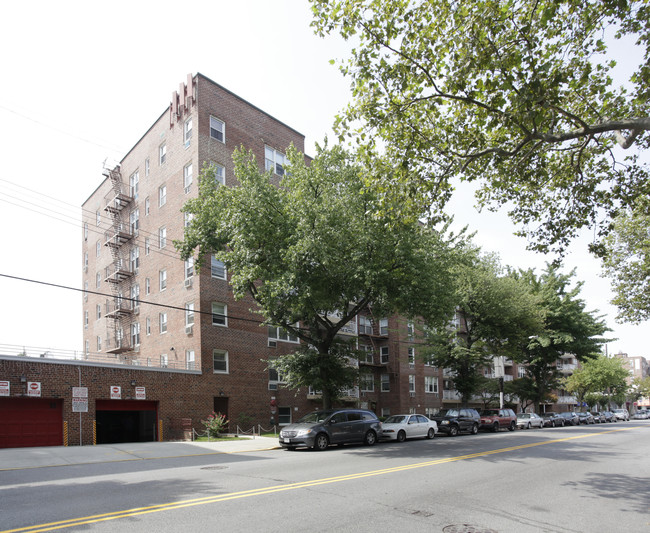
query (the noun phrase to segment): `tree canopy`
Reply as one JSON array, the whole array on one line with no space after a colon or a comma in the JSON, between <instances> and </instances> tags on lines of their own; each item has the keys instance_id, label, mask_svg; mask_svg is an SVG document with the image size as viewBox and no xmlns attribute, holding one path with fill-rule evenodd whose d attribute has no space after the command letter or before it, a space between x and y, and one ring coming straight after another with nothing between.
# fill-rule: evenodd
<instances>
[{"instance_id":1,"label":"tree canopy","mask_svg":"<svg viewBox=\"0 0 650 533\"><path fill-rule=\"evenodd\" d=\"M326 408L343 388L352 386L353 376L346 358L354 355L341 339L340 332L357 314L371 308L375 316L388 316L395 313L413 317L418 316L434 324L442 321L453 307L453 280L451 270L455 255L452 243L431 227L390 214L379 215L377 193L364 186L364 171L352 155L340 148L319 148L316 157L307 165L304 156L291 147L286 153L290 163L280 182L269 172L262 172L251 153L239 150L233 155L238 185L233 187L215 186L214 171L209 166L201 172L199 197L188 201L183 210L192 216L182 242L176 243L184 258L195 256L199 265L204 254L212 253L227 266L235 298L250 296L256 304L253 311L262 314L264 324L280 327L304 342L298 353L274 362L290 386L312 385L323 393L323 403Z\"/></svg>"},{"instance_id":2,"label":"tree canopy","mask_svg":"<svg viewBox=\"0 0 650 533\"><path fill-rule=\"evenodd\" d=\"M588 395L603 395L618 403L622 403L625 399L629 387L626 378L630 375L620 358L610 358L600 355L601 356L586 361L570 376L565 381L565 387L567 391L575 394L579 402L584 401Z\"/></svg>"},{"instance_id":3,"label":"tree canopy","mask_svg":"<svg viewBox=\"0 0 650 533\"><path fill-rule=\"evenodd\" d=\"M595 237L591 250L600 255L608 253L601 239L611 231L613 218L650 194L648 166L639 161L639 153L650 144L650 6L642 0L463 0L311 0L314 17L312 24L318 36L337 32L353 43L352 57L341 68L351 80L353 101L336 120L339 134L353 136L370 155L381 147L401 170L395 175L376 174L374 181L380 190L400 190L405 204L417 212L430 207L432 215L439 215L453 191L455 178L478 183L477 204L495 209L507 204L510 216L535 250L563 252L581 228L593 227ZM610 48L617 38L634 39L644 56L626 87L613 83Z\"/></svg>"}]
</instances>

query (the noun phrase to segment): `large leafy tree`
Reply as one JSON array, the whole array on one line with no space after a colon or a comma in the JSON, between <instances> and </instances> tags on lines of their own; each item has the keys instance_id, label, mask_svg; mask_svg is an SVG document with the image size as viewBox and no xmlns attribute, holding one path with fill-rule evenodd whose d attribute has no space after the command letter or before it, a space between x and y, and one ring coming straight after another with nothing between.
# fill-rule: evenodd
<instances>
[{"instance_id":1,"label":"large leafy tree","mask_svg":"<svg viewBox=\"0 0 650 533\"><path fill-rule=\"evenodd\" d=\"M544 327L538 334L529 337L514 358L517 362L525 365L526 373L519 390L534 404L539 412L541 405L559 385L561 376L555 364L564 354L570 354L580 361L586 361L598 356L601 346L606 340L602 336L608 329L602 319L593 312L587 311L585 302L579 298L582 283L571 284L575 273L562 274L558 266L547 265L545 270L539 277L532 271L520 272L521 279L527 286L529 291L537 297L538 305L543 309Z\"/></svg>"},{"instance_id":2,"label":"large leafy tree","mask_svg":"<svg viewBox=\"0 0 650 533\"><path fill-rule=\"evenodd\" d=\"M583 363L581 367L565 380L565 386L566 390L576 395L579 402L583 402L591 394L601 394L618 403L624 402L629 387L627 381L629 373L620 358L611 358L601 355Z\"/></svg>"},{"instance_id":3,"label":"large leafy tree","mask_svg":"<svg viewBox=\"0 0 650 533\"><path fill-rule=\"evenodd\" d=\"M235 298L251 297L266 324L280 327L303 341L300 351L273 362L291 387L310 385L322 391L323 407L329 407L342 389L351 386L355 377L348 360L355 352L340 338L339 331L359 313L369 308L379 317L399 313L437 323L452 307L453 280L450 273L455 254L449 241L429 226L388 214L378 215L378 199L375 192L364 187L364 172L351 155L339 147L320 149L310 164L293 148L288 149L289 167L279 184L270 173L261 172L253 156L246 151L236 151L233 157L238 185L234 187L216 186L212 169L208 168L201 173L199 198L188 201L183 210L193 216L182 241L177 244L183 257L196 256L198 265L203 254L214 253L228 268Z\"/></svg>"},{"instance_id":4,"label":"large leafy tree","mask_svg":"<svg viewBox=\"0 0 650 533\"><path fill-rule=\"evenodd\" d=\"M461 396L462 404L466 405L481 388L483 379L480 370L484 367L492 365L495 356L514 357L526 338L541 331L543 323L543 316L535 298L521 281L508 273L504 273L496 258L492 256L483 256L474 250L465 254L464 261L459 262L455 270L456 288L456 326L429 330L427 342L431 347L431 357L437 366L447 369L451 374L455 388Z\"/></svg>"},{"instance_id":5,"label":"large leafy tree","mask_svg":"<svg viewBox=\"0 0 650 533\"><path fill-rule=\"evenodd\" d=\"M621 209L630 208L650 192L649 168L637 159L650 142L650 6L643 0L311 0L314 16L313 25L318 35L337 32L354 43L350 60L342 65L342 72L351 78L353 102L337 119L340 134L354 136L370 155L380 146L400 165L401 175L375 175L375 182L384 190L400 188L405 200L419 211L433 203L437 215L452 193L454 178L478 182L478 205L496 208L505 204L534 249L563 251L581 228L592 227L599 238L610 232L612 221ZM625 88L614 83L609 48L618 37L631 38L645 55ZM601 239L596 238L591 248L596 254L607 254Z\"/></svg>"}]
</instances>

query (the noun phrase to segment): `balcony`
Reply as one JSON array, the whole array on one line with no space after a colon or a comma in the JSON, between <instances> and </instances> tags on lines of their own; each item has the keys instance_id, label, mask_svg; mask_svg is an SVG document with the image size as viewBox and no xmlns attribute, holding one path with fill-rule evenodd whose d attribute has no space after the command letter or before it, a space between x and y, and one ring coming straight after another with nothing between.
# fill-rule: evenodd
<instances>
[{"instance_id":1,"label":"balcony","mask_svg":"<svg viewBox=\"0 0 650 533\"><path fill-rule=\"evenodd\" d=\"M578 366L577 364L565 363L558 363L556 366L557 369L564 374L572 374L576 369L577 371Z\"/></svg>"},{"instance_id":2,"label":"balcony","mask_svg":"<svg viewBox=\"0 0 650 533\"><path fill-rule=\"evenodd\" d=\"M120 192L116 193L113 189L104 197L105 203L105 211L111 214L118 214L133 201L133 197L125 192L130 189L124 183L120 187Z\"/></svg>"},{"instance_id":3,"label":"balcony","mask_svg":"<svg viewBox=\"0 0 650 533\"><path fill-rule=\"evenodd\" d=\"M447 400L460 401L461 399L461 395L455 390L443 390L443 400Z\"/></svg>"},{"instance_id":4,"label":"balcony","mask_svg":"<svg viewBox=\"0 0 650 533\"><path fill-rule=\"evenodd\" d=\"M131 301L116 300L113 304L110 309L106 313L106 318L118 318L132 314L134 309Z\"/></svg>"},{"instance_id":5,"label":"balcony","mask_svg":"<svg viewBox=\"0 0 650 533\"><path fill-rule=\"evenodd\" d=\"M112 265L105 268L105 281L111 283L120 283L126 280L134 274L128 267L126 267L119 265Z\"/></svg>"},{"instance_id":6,"label":"balcony","mask_svg":"<svg viewBox=\"0 0 650 533\"><path fill-rule=\"evenodd\" d=\"M577 404L577 400L575 396L560 396L559 395L557 404L565 404L563 405L570 404Z\"/></svg>"},{"instance_id":7,"label":"balcony","mask_svg":"<svg viewBox=\"0 0 650 533\"><path fill-rule=\"evenodd\" d=\"M111 247L118 248L127 243L133 236L128 226L119 225L117 228L111 231L105 232L105 246Z\"/></svg>"}]
</instances>

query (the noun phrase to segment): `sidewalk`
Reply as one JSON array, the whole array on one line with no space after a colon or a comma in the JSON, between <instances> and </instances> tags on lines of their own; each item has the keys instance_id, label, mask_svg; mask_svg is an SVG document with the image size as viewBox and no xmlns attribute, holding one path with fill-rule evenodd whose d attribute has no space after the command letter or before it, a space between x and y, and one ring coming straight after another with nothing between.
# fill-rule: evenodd
<instances>
[{"instance_id":1,"label":"sidewalk","mask_svg":"<svg viewBox=\"0 0 650 533\"><path fill-rule=\"evenodd\" d=\"M238 440L210 442L155 442L111 444L81 446L33 447L0 449L0 471L44 467L61 466L92 463L145 460L149 459L218 454L246 453L280 448L277 438L255 436L255 438L242 438Z\"/></svg>"}]
</instances>

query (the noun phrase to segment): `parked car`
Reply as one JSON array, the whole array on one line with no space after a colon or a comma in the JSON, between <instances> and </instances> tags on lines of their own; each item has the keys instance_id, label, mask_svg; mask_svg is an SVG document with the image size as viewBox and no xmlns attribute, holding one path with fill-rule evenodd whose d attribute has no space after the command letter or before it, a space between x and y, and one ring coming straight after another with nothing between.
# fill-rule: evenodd
<instances>
[{"instance_id":1,"label":"parked car","mask_svg":"<svg viewBox=\"0 0 650 533\"><path fill-rule=\"evenodd\" d=\"M511 431L515 431L517 420L517 416L512 409L504 408L499 409L486 409L481 412L480 419L479 428L493 431L497 431L502 428L506 428Z\"/></svg>"},{"instance_id":2,"label":"parked car","mask_svg":"<svg viewBox=\"0 0 650 533\"><path fill-rule=\"evenodd\" d=\"M572 411L568 412L564 412L559 414L565 421L565 425L570 425L574 426L579 425L579 418L577 413Z\"/></svg>"},{"instance_id":3,"label":"parked car","mask_svg":"<svg viewBox=\"0 0 650 533\"><path fill-rule=\"evenodd\" d=\"M282 447L291 450L300 447L314 448L316 450L324 450L331 444L341 444L357 442L369 445L375 444L381 432L381 423L374 412L360 409L336 409L330 410L317 411L307 414L295 423L286 426L280 431L279 442Z\"/></svg>"},{"instance_id":4,"label":"parked car","mask_svg":"<svg viewBox=\"0 0 650 533\"><path fill-rule=\"evenodd\" d=\"M535 413L520 413L517 415L516 422L517 426L521 429L531 429L532 427L543 428L544 424L544 419Z\"/></svg>"},{"instance_id":5,"label":"parked car","mask_svg":"<svg viewBox=\"0 0 650 533\"><path fill-rule=\"evenodd\" d=\"M617 422L618 419L614 413L610 411L604 411L601 413L605 416L606 422Z\"/></svg>"},{"instance_id":6,"label":"parked car","mask_svg":"<svg viewBox=\"0 0 650 533\"><path fill-rule=\"evenodd\" d=\"M480 422L480 416L476 410L471 408L454 408L442 410L436 415L431 418L437 423L439 431L450 436L457 436L461 432L465 431L475 435L478 431Z\"/></svg>"},{"instance_id":7,"label":"parked car","mask_svg":"<svg viewBox=\"0 0 650 533\"><path fill-rule=\"evenodd\" d=\"M591 413L594 419L595 424L596 423L604 423L607 421L605 415L601 412L597 412L593 411Z\"/></svg>"},{"instance_id":8,"label":"parked car","mask_svg":"<svg viewBox=\"0 0 650 533\"><path fill-rule=\"evenodd\" d=\"M636 420L644 419L648 419L650 415L648 411L644 410L637 410L632 416L633 419L638 419Z\"/></svg>"},{"instance_id":9,"label":"parked car","mask_svg":"<svg viewBox=\"0 0 650 533\"><path fill-rule=\"evenodd\" d=\"M544 421L544 427L563 427L565 424L565 419L558 413L552 412L541 414Z\"/></svg>"},{"instance_id":10,"label":"parked car","mask_svg":"<svg viewBox=\"0 0 650 533\"><path fill-rule=\"evenodd\" d=\"M629 413L627 409L614 409L613 412L617 418L618 420L625 421L629 421L630 417L629 418Z\"/></svg>"},{"instance_id":11,"label":"parked car","mask_svg":"<svg viewBox=\"0 0 650 533\"><path fill-rule=\"evenodd\" d=\"M594 424L595 422L593 417L590 412L579 412L578 415L580 424Z\"/></svg>"},{"instance_id":12,"label":"parked car","mask_svg":"<svg viewBox=\"0 0 650 533\"><path fill-rule=\"evenodd\" d=\"M437 423L423 415L417 414L404 414L400 415L392 415L382 422L382 430L378 437L382 440L395 440L401 443L408 438L423 437L433 439L438 431Z\"/></svg>"}]
</instances>

